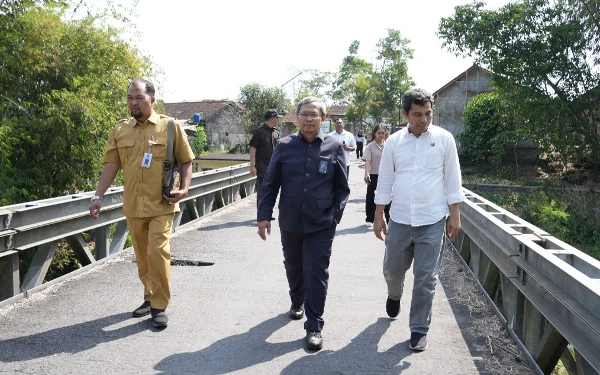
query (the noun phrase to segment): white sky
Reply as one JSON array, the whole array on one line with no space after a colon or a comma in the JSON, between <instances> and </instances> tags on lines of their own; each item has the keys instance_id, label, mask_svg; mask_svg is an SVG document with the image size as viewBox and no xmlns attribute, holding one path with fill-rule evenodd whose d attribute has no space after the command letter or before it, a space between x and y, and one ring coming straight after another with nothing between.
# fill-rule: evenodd
<instances>
[{"instance_id":1,"label":"white sky","mask_svg":"<svg viewBox=\"0 0 600 375\"><path fill-rule=\"evenodd\" d=\"M277 88L293 77L296 70L311 69L335 72L348 54L348 47L353 40L360 40L359 56L375 64L376 41L386 36L388 28L400 30L403 37L410 40L410 47L414 49L414 59L409 60L409 73L418 86L433 92L472 65L472 60L458 58L441 48L442 41L435 35L441 18L451 16L456 5L468 4L471 0L436 0L426 1L381 0L357 1L323 0L319 1L259 0L202 1L198 0L139 0L135 22L140 35L138 47L152 58L155 64L164 71L162 86L158 88L166 102L212 99L237 99L240 87L251 82ZM487 8L494 9L506 4L510 0L486 0ZM293 81L284 87L290 92Z\"/></svg>"}]
</instances>

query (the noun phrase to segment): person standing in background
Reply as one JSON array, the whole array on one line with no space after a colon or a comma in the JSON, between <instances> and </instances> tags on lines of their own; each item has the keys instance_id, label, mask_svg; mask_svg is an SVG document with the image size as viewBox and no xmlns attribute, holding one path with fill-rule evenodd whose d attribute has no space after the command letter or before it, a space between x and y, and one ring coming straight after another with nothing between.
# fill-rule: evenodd
<instances>
[{"instance_id":1,"label":"person standing in background","mask_svg":"<svg viewBox=\"0 0 600 375\"><path fill-rule=\"evenodd\" d=\"M260 200L260 194L264 177L274 149L278 142L279 138L279 132L276 127L278 123L278 119L282 117L273 109L269 109L264 116L264 124L255 130L250 142L250 174L257 177L255 187L257 198L257 207Z\"/></svg>"},{"instance_id":2,"label":"person standing in background","mask_svg":"<svg viewBox=\"0 0 600 375\"><path fill-rule=\"evenodd\" d=\"M353 133L349 132L344 129L344 123L342 119L338 118L335 122L335 130L329 133L329 135L334 137L342 142L346 157L347 178L349 175L350 152L356 151L356 143Z\"/></svg>"},{"instance_id":3,"label":"person standing in background","mask_svg":"<svg viewBox=\"0 0 600 375\"><path fill-rule=\"evenodd\" d=\"M363 135L362 130L359 130L356 137L356 149L357 159L360 160L363 156L363 151L365 142L365 138Z\"/></svg>"},{"instance_id":4,"label":"person standing in background","mask_svg":"<svg viewBox=\"0 0 600 375\"><path fill-rule=\"evenodd\" d=\"M368 184L367 189L365 210L366 208L366 227L372 230L374 219L376 206L374 201L378 178L381 159L384 148L387 131L382 125L376 125L373 129L370 138L370 142L366 146L363 158L365 165L364 181ZM389 212L390 206L389 204L385 206L384 214L385 213L386 222L389 222Z\"/></svg>"}]
</instances>

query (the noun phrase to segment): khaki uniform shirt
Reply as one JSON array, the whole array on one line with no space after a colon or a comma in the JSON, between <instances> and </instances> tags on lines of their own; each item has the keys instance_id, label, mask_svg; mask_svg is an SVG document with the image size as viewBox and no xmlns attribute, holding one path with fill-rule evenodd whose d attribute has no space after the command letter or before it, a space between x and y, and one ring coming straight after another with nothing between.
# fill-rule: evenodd
<instances>
[{"instance_id":1,"label":"khaki uniform shirt","mask_svg":"<svg viewBox=\"0 0 600 375\"><path fill-rule=\"evenodd\" d=\"M162 197L164 162L166 158L168 135L168 125L169 117L160 115L153 111L150 117L142 124L133 117L119 121L111 133L108 141L103 159L103 163L120 163L123 170L124 182L123 211L124 216L142 218L159 216L180 211L178 204L170 204ZM191 161L194 157L186 135L179 123L175 120L173 139L174 143L173 150L174 159L181 164ZM151 150L152 158L149 168L141 167L143 155ZM151 147L148 142L153 142Z\"/></svg>"}]
</instances>

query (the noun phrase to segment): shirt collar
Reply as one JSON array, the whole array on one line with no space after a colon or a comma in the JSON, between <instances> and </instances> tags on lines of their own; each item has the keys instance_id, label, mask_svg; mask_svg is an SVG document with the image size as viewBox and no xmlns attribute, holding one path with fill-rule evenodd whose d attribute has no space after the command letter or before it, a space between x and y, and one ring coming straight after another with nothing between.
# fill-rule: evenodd
<instances>
[{"instance_id":1,"label":"shirt collar","mask_svg":"<svg viewBox=\"0 0 600 375\"><path fill-rule=\"evenodd\" d=\"M158 115L153 109L152 112L150 116L146 121L146 123L151 123L155 125L159 123L158 122L160 119L160 115ZM138 124L139 123L136 119L132 117L133 121L134 121L133 124L134 126Z\"/></svg>"},{"instance_id":2,"label":"shirt collar","mask_svg":"<svg viewBox=\"0 0 600 375\"><path fill-rule=\"evenodd\" d=\"M321 131L320 130L315 138L315 139L319 138L321 141L322 143L324 140L325 134ZM297 134L303 141L308 142L304 137L300 131Z\"/></svg>"}]
</instances>

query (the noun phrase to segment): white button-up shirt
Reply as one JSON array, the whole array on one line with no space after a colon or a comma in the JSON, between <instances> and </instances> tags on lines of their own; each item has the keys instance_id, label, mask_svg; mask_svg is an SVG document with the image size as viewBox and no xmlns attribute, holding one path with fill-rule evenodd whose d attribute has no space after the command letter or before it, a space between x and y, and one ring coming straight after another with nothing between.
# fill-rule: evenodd
<instances>
[{"instance_id":1,"label":"white button-up shirt","mask_svg":"<svg viewBox=\"0 0 600 375\"><path fill-rule=\"evenodd\" d=\"M345 143L348 147L352 147L356 148L356 144L354 136L352 133L345 130L341 133L341 134L336 131L330 132L328 135L333 136L342 142L346 142ZM348 151L344 150L344 151L346 155L346 163L348 166L350 159L350 151Z\"/></svg>"},{"instance_id":2,"label":"white button-up shirt","mask_svg":"<svg viewBox=\"0 0 600 375\"><path fill-rule=\"evenodd\" d=\"M449 205L466 200L462 190L462 185L460 168L455 141L451 133L435 125L429 125L428 130L417 138L405 128L395 133L388 138L383 151L375 197L375 205L385 205L391 202L390 217L394 222L413 226L429 225L436 223L449 213Z\"/></svg>"}]
</instances>

